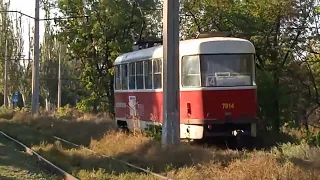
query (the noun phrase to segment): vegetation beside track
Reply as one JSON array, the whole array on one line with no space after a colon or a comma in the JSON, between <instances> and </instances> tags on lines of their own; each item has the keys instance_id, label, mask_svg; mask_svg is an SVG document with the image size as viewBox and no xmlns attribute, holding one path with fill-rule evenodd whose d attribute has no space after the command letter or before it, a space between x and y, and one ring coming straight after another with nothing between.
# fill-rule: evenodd
<instances>
[{"instance_id":1,"label":"vegetation beside track","mask_svg":"<svg viewBox=\"0 0 320 180\"><path fill-rule=\"evenodd\" d=\"M4 180L15 179L41 180L58 180L59 178L55 176L50 173L36 161L33 157L29 157L29 155L23 153L23 148L18 147L15 143L8 140L0 134L0 179Z\"/></svg>"},{"instance_id":2,"label":"vegetation beside track","mask_svg":"<svg viewBox=\"0 0 320 180\"><path fill-rule=\"evenodd\" d=\"M126 134L115 131L113 123L110 119L103 115L87 115L76 118L75 116L65 117L50 116L44 115L36 117L32 117L26 113L15 113L13 116L6 119L0 120L0 128L10 135L15 137L24 143L30 146L46 158L65 170L81 179L155 179L150 175L142 174L124 165L81 149L70 146L55 140L53 136L61 137L78 144L87 146L97 152L127 161L141 167L150 169L158 173L165 174L174 179L269 179L320 179L320 170L320 148L315 146L308 145L306 142L296 138L290 142L288 136L292 137L294 132L298 138L304 134L293 131L278 139L282 140L281 145L271 147L267 150L243 151L215 149L213 148L204 148L183 143L177 147L170 147L166 149L161 148L160 142L152 138L139 134Z\"/></svg>"}]
</instances>

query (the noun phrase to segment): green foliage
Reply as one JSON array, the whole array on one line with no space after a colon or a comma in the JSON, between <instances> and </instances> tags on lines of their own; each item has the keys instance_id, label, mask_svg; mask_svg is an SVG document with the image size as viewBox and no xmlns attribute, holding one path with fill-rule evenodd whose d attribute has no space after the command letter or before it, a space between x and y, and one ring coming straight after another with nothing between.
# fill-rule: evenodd
<instances>
[{"instance_id":1,"label":"green foliage","mask_svg":"<svg viewBox=\"0 0 320 180\"><path fill-rule=\"evenodd\" d=\"M315 7L315 10L314 10L316 14L320 14L320 6L319 5Z\"/></svg>"},{"instance_id":2,"label":"green foliage","mask_svg":"<svg viewBox=\"0 0 320 180\"><path fill-rule=\"evenodd\" d=\"M302 109L304 110L309 108L308 104L302 100L306 99L312 100L313 99L305 96L308 90L306 87L311 85L296 82L307 82L310 74L301 73L305 71L305 67L299 66L293 70L290 66L299 59L304 61L304 57L300 55L302 52L301 46L297 42L301 43L303 47L307 42L308 32L303 29L306 26L311 26L315 23L313 12L315 5L315 1L305 1L301 2L284 0L276 1L269 0L265 1L258 0L242 1L224 1L188 0L183 2L183 12L188 15L183 21L182 28L183 38L192 37L198 32L227 31L232 32L235 36L249 39L256 46L256 59L257 75L256 80L258 87L258 98L261 109L260 116L267 127L272 127L273 130L279 131L281 125L296 118L303 113Z\"/></svg>"},{"instance_id":3,"label":"green foliage","mask_svg":"<svg viewBox=\"0 0 320 180\"><path fill-rule=\"evenodd\" d=\"M154 1L136 2L132 2L123 0L119 1L115 1L111 0L103 1L90 0L84 5L82 0L73 1L63 0L58 0L57 5L62 16L78 16L89 15L88 19L83 18L62 20L56 21L60 29L58 35L59 39L69 45L69 52L67 58L71 60L77 59L80 62L76 68L80 72L78 77L81 82L82 86L88 93L81 98L86 99L79 104L83 110L88 111L89 109L83 107L87 104L93 104L97 106L97 102L103 102L101 110L107 108L111 113L113 110L113 62L118 55L125 52L130 51L133 43L132 36L139 36L144 18L139 9L140 8L152 8L158 1ZM94 106L92 110L98 110ZM94 95L94 100L90 97Z\"/></svg>"},{"instance_id":4,"label":"green foliage","mask_svg":"<svg viewBox=\"0 0 320 180\"><path fill-rule=\"evenodd\" d=\"M292 159L297 159L306 160L317 161L317 158L320 152L320 151L319 147L310 146L309 144L305 142L302 142L298 144L288 143L282 144L277 147L274 147L271 152L278 156L285 158Z\"/></svg>"},{"instance_id":5,"label":"green foliage","mask_svg":"<svg viewBox=\"0 0 320 180\"><path fill-rule=\"evenodd\" d=\"M18 61L22 58L24 45L23 36L22 18L18 16L12 16L12 13L6 13L4 12L12 8L10 6L10 1L5 2L2 0L0 2L0 10L2 11L0 19L1 23L0 43L1 47L0 54L0 73L1 77L4 77L4 69L5 59L6 55L8 59L8 70L7 68L8 76L8 98L14 91L19 90L24 92L25 89L31 89L31 83L26 83L27 79L25 75L29 72L26 64L31 63L28 61ZM3 91L4 83L3 78L0 81L0 91L5 92ZM5 51L7 48L7 56Z\"/></svg>"},{"instance_id":6,"label":"green foliage","mask_svg":"<svg viewBox=\"0 0 320 180\"><path fill-rule=\"evenodd\" d=\"M59 108L57 112L58 116L63 117L72 117L73 115L73 110L68 103L66 106L62 107Z\"/></svg>"},{"instance_id":7,"label":"green foliage","mask_svg":"<svg viewBox=\"0 0 320 180\"><path fill-rule=\"evenodd\" d=\"M151 137L158 141L161 141L162 131L162 126L160 125L147 125L146 129L145 130L146 135L147 137Z\"/></svg>"},{"instance_id":8,"label":"green foliage","mask_svg":"<svg viewBox=\"0 0 320 180\"><path fill-rule=\"evenodd\" d=\"M5 106L1 106L0 109L0 119L4 119L8 120L12 119L14 115L14 111L12 109L4 107Z\"/></svg>"},{"instance_id":9,"label":"green foliage","mask_svg":"<svg viewBox=\"0 0 320 180\"><path fill-rule=\"evenodd\" d=\"M24 108L21 108L20 112L23 113L31 113L31 109L27 107L22 107Z\"/></svg>"},{"instance_id":10,"label":"green foliage","mask_svg":"<svg viewBox=\"0 0 320 180\"><path fill-rule=\"evenodd\" d=\"M319 36L316 30L306 30L305 27L315 25L319 8L315 0L307 1L281 0L277 1L271 0L225 1L209 0L186 0L181 3L180 21L181 39L193 38L197 32L230 31L234 36L249 39L256 48L256 83L258 87L258 99L261 110L259 116L265 129L272 129L278 132L284 124L288 124L292 127L299 126L305 121L309 119L310 111L320 104L318 90L320 78L319 64L313 64L301 63L307 61L319 61L317 53L306 53L311 47L319 53ZM161 8L162 4L157 0L144 1L108 0L102 1L94 0L82 1L58 0L54 1L46 0L44 8L48 17L49 6L55 6L62 16L79 16L88 15L88 18L80 18L60 19L55 22L59 30L53 31L52 24L46 22L45 40L42 44L42 56L43 68L42 78L49 78L58 75L56 71L58 55L58 47L63 46L63 76L74 80L70 81L64 80L62 85L68 87L63 89L63 104L71 103L77 98L82 99L76 106L83 112L90 112L107 111L112 113L114 108L113 79L113 62L117 56L125 52L131 51L131 45L141 34L142 39L151 39L161 37L162 26L161 22L162 16L161 11L150 11L146 9ZM56 80L44 80L42 84L42 95L53 101L56 99Z\"/></svg>"},{"instance_id":11,"label":"green foliage","mask_svg":"<svg viewBox=\"0 0 320 180\"><path fill-rule=\"evenodd\" d=\"M94 106L96 106L97 99L93 97L88 97L90 98L82 99L78 104L77 102L76 108L82 112L84 113L88 113L93 111Z\"/></svg>"},{"instance_id":12,"label":"green foliage","mask_svg":"<svg viewBox=\"0 0 320 180\"><path fill-rule=\"evenodd\" d=\"M307 133L305 140L306 138L306 140L310 145L319 146L320 146L320 131L315 133L311 133L310 131L307 131L306 135Z\"/></svg>"}]
</instances>

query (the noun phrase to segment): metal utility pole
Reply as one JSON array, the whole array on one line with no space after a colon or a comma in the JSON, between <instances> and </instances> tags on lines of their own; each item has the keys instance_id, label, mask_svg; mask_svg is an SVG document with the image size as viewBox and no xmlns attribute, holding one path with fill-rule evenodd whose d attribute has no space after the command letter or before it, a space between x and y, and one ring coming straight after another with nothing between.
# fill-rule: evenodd
<instances>
[{"instance_id":1,"label":"metal utility pole","mask_svg":"<svg viewBox=\"0 0 320 180\"><path fill-rule=\"evenodd\" d=\"M4 75L4 106L7 107L8 107L8 46L7 37L5 37L5 60Z\"/></svg>"},{"instance_id":2,"label":"metal utility pole","mask_svg":"<svg viewBox=\"0 0 320 180\"><path fill-rule=\"evenodd\" d=\"M35 24L35 28L34 35L35 39L34 44L34 52L32 78L32 114L36 114L38 112L39 96L39 58L40 54L39 43L39 14L40 4L39 0L35 0L35 20L34 18Z\"/></svg>"},{"instance_id":3,"label":"metal utility pole","mask_svg":"<svg viewBox=\"0 0 320 180\"><path fill-rule=\"evenodd\" d=\"M7 23L7 13L5 13L5 22L3 28L3 29L5 32L5 57L4 61L5 59L4 76L4 106L7 107L8 107L8 71L7 73L8 67L8 50L7 33L8 28ZM7 10L7 3L5 3L5 7L6 7L5 9Z\"/></svg>"},{"instance_id":4,"label":"metal utility pole","mask_svg":"<svg viewBox=\"0 0 320 180\"><path fill-rule=\"evenodd\" d=\"M164 0L163 9L163 74L163 114L162 137L162 144L167 145L172 145L180 143L180 104L179 71L179 0Z\"/></svg>"},{"instance_id":5,"label":"metal utility pole","mask_svg":"<svg viewBox=\"0 0 320 180\"><path fill-rule=\"evenodd\" d=\"M59 45L59 58L58 62L59 60L58 65L58 101L57 108L59 109L61 106L61 45Z\"/></svg>"}]
</instances>

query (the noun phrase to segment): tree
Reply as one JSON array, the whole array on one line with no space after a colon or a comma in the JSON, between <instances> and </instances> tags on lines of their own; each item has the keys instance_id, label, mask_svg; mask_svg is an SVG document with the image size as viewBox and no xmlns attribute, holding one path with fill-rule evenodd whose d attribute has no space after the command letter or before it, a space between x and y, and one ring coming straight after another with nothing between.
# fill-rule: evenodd
<instances>
[{"instance_id":1,"label":"tree","mask_svg":"<svg viewBox=\"0 0 320 180\"><path fill-rule=\"evenodd\" d=\"M185 0L183 10L188 18L184 31L188 38L197 32L218 31L227 31L232 32L235 36L247 38L253 42L257 51L257 80L259 100L262 111L261 116L265 121L267 126L271 126L275 131L279 131L281 125L287 117L287 110L290 102L287 101L287 90L282 84L282 79L285 75L286 69L290 63L294 60L294 53L299 50L298 44L305 42L308 35L306 27L310 25L312 21L312 10L314 6L314 1L305 1L285 0L275 1L269 0L265 1L259 0L235 1L201 1Z\"/></svg>"},{"instance_id":2,"label":"tree","mask_svg":"<svg viewBox=\"0 0 320 180\"><path fill-rule=\"evenodd\" d=\"M44 41L41 44L41 52L40 61L41 65L40 74L41 95L45 98L46 102L46 107L50 106L51 102L57 104L58 77L59 63L59 57L61 60L61 68L62 92L62 105L69 104L74 104L75 98L75 93L70 92L70 88L75 89L75 83L71 81L76 77L73 61L68 62L66 57L68 48L64 42L59 41L55 27L51 20L48 20L45 23ZM42 0L42 7L45 12L45 18L50 19L52 5L49 0ZM69 96L72 97L68 99ZM69 100L65 101L67 99Z\"/></svg>"},{"instance_id":3,"label":"tree","mask_svg":"<svg viewBox=\"0 0 320 180\"><path fill-rule=\"evenodd\" d=\"M89 99L82 102L88 103L93 106L92 111L96 112L98 109L103 110L113 111L113 62L117 56L124 52L131 50L133 42L133 38L140 36L142 24L146 21L147 16L141 12L141 9L151 9L157 5L158 1L131 1L123 0L119 1L107 0L102 1L94 0L88 0L84 5L82 0L73 1L67 0L58 0L57 2L60 13L64 16L83 16L87 14L88 18L79 18L63 20L58 20L57 23L60 29L59 34L60 39L65 39L70 51L68 54L70 60L76 60L80 62L78 68L82 72L79 79L88 93L84 96Z\"/></svg>"},{"instance_id":4,"label":"tree","mask_svg":"<svg viewBox=\"0 0 320 180\"><path fill-rule=\"evenodd\" d=\"M14 91L19 90L19 85L20 87L22 79L20 73L24 70L20 63L20 59L22 58L23 49L22 30L21 19L21 15L19 18L17 14L2 13L1 18L2 30L0 34L1 38L1 43L2 47L5 47L6 41L7 41L7 50L8 54L7 53L8 71L8 96L9 102L11 102L10 94L13 94ZM6 48L4 48L2 48L0 52L1 65L0 66L1 76L4 77L5 50ZM0 11L7 11L10 6L10 1L4 4L2 0L0 2ZM3 92L4 83L3 78L1 78L0 84L1 84L1 89ZM12 15L16 15L14 19Z\"/></svg>"}]
</instances>

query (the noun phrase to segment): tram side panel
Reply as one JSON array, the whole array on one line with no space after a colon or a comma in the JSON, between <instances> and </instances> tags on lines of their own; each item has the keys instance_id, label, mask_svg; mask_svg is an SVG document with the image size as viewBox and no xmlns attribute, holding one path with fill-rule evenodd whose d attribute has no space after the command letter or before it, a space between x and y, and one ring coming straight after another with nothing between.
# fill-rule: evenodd
<instances>
[{"instance_id":1,"label":"tram side panel","mask_svg":"<svg viewBox=\"0 0 320 180\"><path fill-rule=\"evenodd\" d=\"M162 123L162 107L163 101L162 96L162 92L115 92L115 113L117 124L120 125L124 123L130 129L136 128L144 131L148 124L152 124L154 125Z\"/></svg>"}]
</instances>

